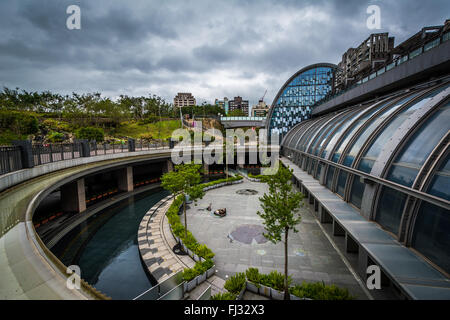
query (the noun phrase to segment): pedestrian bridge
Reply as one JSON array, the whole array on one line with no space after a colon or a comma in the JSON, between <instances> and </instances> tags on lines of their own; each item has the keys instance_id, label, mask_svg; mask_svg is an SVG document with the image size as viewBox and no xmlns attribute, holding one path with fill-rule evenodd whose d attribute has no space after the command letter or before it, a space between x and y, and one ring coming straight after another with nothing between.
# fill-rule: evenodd
<instances>
[{"instance_id":1,"label":"pedestrian bridge","mask_svg":"<svg viewBox=\"0 0 450 320\"><path fill-rule=\"evenodd\" d=\"M237 128L250 127L254 127L261 128L265 126L266 118L267 117L221 117L220 120L225 129Z\"/></svg>"}]
</instances>

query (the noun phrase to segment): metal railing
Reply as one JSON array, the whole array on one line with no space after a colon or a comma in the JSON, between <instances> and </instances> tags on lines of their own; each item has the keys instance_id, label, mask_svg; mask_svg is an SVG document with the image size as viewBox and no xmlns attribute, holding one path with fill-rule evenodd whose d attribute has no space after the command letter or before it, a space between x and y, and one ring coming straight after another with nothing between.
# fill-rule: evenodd
<instances>
[{"instance_id":1,"label":"metal railing","mask_svg":"<svg viewBox=\"0 0 450 320\"><path fill-rule=\"evenodd\" d=\"M19 170L23 168L22 163L21 155L21 151L20 147L16 146L0 146L0 174L4 174Z\"/></svg>"},{"instance_id":2,"label":"metal railing","mask_svg":"<svg viewBox=\"0 0 450 320\"><path fill-rule=\"evenodd\" d=\"M220 117L220 120L223 121L265 121L266 119L266 117L253 117L235 116L237 117L230 116L232 117Z\"/></svg>"},{"instance_id":3,"label":"metal railing","mask_svg":"<svg viewBox=\"0 0 450 320\"><path fill-rule=\"evenodd\" d=\"M71 143L67 144L59 143L53 143L51 144L33 144L32 147L33 160L35 165L39 165L53 162L71 159L77 158L81 157L81 147L80 143Z\"/></svg>"},{"instance_id":4,"label":"metal railing","mask_svg":"<svg viewBox=\"0 0 450 320\"><path fill-rule=\"evenodd\" d=\"M136 140L130 139L119 143L98 143L95 141L88 142L88 140L69 143L32 144L28 141L20 141L21 144L10 146L0 146L0 175L6 174L26 168L31 168L35 166L60 161L92 156L130 152L142 151L156 149L165 149L173 147L176 143L171 143L168 141L159 141L153 142L142 139Z\"/></svg>"},{"instance_id":5,"label":"metal railing","mask_svg":"<svg viewBox=\"0 0 450 320\"><path fill-rule=\"evenodd\" d=\"M178 298L181 299L184 294L184 290L183 286L184 282L182 276L182 271L180 271L158 284L144 292L135 297L133 300L169 300L173 300Z\"/></svg>"}]
</instances>

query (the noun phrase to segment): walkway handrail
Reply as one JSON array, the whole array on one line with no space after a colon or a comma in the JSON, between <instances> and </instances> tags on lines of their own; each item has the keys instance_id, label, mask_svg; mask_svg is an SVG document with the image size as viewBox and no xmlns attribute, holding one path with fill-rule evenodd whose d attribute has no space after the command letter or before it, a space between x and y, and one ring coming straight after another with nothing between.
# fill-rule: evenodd
<instances>
[{"instance_id":1,"label":"walkway handrail","mask_svg":"<svg viewBox=\"0 0 450 320\"><path fill-rule=\"evenodd\" d=\"M179 271L165 280L135 297L133 300L158 300L170 292L177 287L183 284L182 271ZM152 299L152 296L157 296L156 299Z\"/></svg>"}]
</instances>

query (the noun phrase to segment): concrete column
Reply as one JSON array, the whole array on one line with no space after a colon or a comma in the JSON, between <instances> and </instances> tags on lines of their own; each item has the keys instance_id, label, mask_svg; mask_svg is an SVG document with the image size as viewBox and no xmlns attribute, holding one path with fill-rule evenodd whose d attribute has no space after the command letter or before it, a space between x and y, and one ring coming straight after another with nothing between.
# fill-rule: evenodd
<instances>
[{"instance_id":1,"label":"concrete column","mask_svg":"<svg viewBox=\"0 0 450 320\"><path fill-rule=\"evenodd\" d=\"M85 191L85 186L84 179L80 179L76 181L65 185L61 187L61 202L62 210L66 212L76 212L80 213L86 210Z\"/></svg>"},{"instance_id":2,"label":"concrete column","mask_svg":"<svg viewBox=\"0 0 450 320\"><path fill-rule=\"evenodd\" d=\"M120 191L124 191L128 192L133 191L134 187L133 176L133 168L130 166L127 167L119 170L118 173L118 188Z\"/></svg>"},{"instance_id":3,"label":"concrete column","mask_svg":"<svg viewBox=\"0 0 450 320\"><path fill-rule=\"evenodd\" d=\"M359 247L355 240L353 240L346 232L345 238L345 242L346 252L351 253L358 253L359 249Z\"/></svg>"},{"instance_id":4,"label":"concrete column","mask_svg":"<svg viewBox=\"0 0 450 320\"><path fill-rule=\"evenodd\" d=\"M334 219L333 221L333 235L336 236L345 236L345 231Z\"/></svg>"},{"instance_id":5,"label":"concrete column","mask_svg":"<svg viewBox=\"0 0 450 320\"><path fill-rule=\"evenodd\" d=\"M167 160L164 167L163 168L163 173L173 172L174 170L174 166L171 160Z\"/></svg>"}]
</instances>

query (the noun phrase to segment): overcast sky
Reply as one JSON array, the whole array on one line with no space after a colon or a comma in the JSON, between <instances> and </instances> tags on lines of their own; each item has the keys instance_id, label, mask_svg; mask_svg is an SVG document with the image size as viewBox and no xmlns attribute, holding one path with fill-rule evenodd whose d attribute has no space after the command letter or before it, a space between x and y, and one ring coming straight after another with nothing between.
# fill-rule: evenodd
<instances>
[{"instance_id":1,"label":"overcast sky","mask_svg":"<svg viewBox=\"0 0 450 320\"><path fill-rule=\"evenodd\" d=\"M290 76L302 67L319 62L338 63L347 48L358 46L372 32L389 32L397 44L420 30L423 26L443 24L446 18L450 18L450 0L398 0L384 1L346 0L339 1L263 0L172 0L122 1L100 0L79 1L73 0L0 0L0 86L37 91L48 90L65 94L73 92L99 92L114 99L121 94L134 95L157 94L172 102L176 92L192 92L199 104L203 101L213 103L215 98L242 96L253 104L268 90L265 100L270 104L279 89ZM66 8L74 3L81 8L81 30L68 30ZM368 5L378 5L381 10L381 30L369 30L366 25Z\"/></svg>"}]
</instances>

